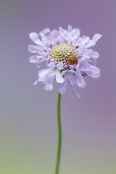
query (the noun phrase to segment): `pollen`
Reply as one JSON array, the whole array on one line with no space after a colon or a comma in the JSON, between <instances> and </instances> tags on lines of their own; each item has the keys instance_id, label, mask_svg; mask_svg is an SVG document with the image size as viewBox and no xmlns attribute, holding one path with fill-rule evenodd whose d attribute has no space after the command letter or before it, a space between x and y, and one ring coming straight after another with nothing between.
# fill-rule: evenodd
<instances>
[{"instance_id":1,"label":"pollen","mask_svg":"<svg viewBox=\"0 0 116 174\"><path fill-rule=\"evenodd\" d=\"M68 63L71 65L79 63L78 62L78 58L74 55L68 57Z\"/></svg>"},{"instance_id":2,"label":"pollen","mask_svg":"<svg viewBox=\"0 0 116 174\"><path fill-rule=\"evenodd\" d=\"M77 51L76 47L73 46L68 44L60 44L58 45L57 45L51 49L50 56L51 54L51 58L55 64L59 64L57 63L62 62L64 66L65 69L66 67L66 70L69 66L70 65L77 64L78 62L78 60L76 56L77 56Z\"/></svg>"}]
</instances>

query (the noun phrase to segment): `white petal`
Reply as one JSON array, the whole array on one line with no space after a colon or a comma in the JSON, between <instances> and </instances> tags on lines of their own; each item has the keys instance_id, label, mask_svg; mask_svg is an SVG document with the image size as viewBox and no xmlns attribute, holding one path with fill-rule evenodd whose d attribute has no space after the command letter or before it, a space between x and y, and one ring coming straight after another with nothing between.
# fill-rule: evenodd
<instances>
[{"instance_id":1,"label":"white petal","mask_svg":"<svg viewBox=\"0 0 116 174\"><path fill-rule=\"evenodd\" d=\"M68 25L68 32L71 32L72 30L72 26L70 25Z\"/></svg>"},{"instance_id":2,"label":"white petal","mask_svg":"<svg viewBox=\"0 0 116 174\"><path fill-rule=\"evenodd\" d=\"M54 68L55 66L56 65L52 62L47 65L49 68Z\"/></svg>"},{"instance_id":3,"label":"white petal","mask_svg":"<svg viewBox=\"0 0 116 174\"><path fill-rule=\"evenodd\" d=\"M44 53L44 49L42 47L31 45L28 46L28 51L32 53L44 54L42 53Z\"/></svg>"},{"instance_id":4,"label":"white petal","mask_svg":"<svg viewBox=\"0 0 116 174\"><path fill-rule=\"evenodd\" d=\"M53 89L53 85L52 84L54 80L54 74L50 73L47 77L45 83L45 88L44 89L48 91L51 91Z\"/></svg>"},{"instance_id":5,"label":"white petal","mask_svg":"<svg viewBox=\"0 0 116 174\"><path fill-rule=\"evenodd\" d=\"M94 58L98 58L99 57L99 53L95 51L92 50L90 54L90 56Z\"/></svg>"},{"instance_id":6,"label":"white petal","mask_svg":"<svg viewBox=\"0 0 116 174\"><path fill-rule=\"evenodd\" d=\"M81 71L85 73L89 76L91 76L93 78L99 78L100 76L100 69L92 65L89 64L85 67L84 65L81 69Z\"/></svg>"},{"instance_id":7,"label":"white petal","mask_svg":"<svg viewBox=\"0 0 116 174\"><path fill-rule=\"evenodd\" d=\"M44 37L43 36L42 41L47 47L46 46L46 50L48 46L49 48L51 44L52 46L52 40L50 39L46 39L48 38Z\"/></svg>"},{"instance_id":8,"label":"white petal","mask_svg":"<svg viewBox=\"0 0 116 174\"><path fill-rule=\"evenodd\" d=\"M43 69L38 72L39 80L39 81L44 82L46 81L47 76L50 72L50 68L45 68L47 69Z\"/></svg>"},{"instance_id":9,"label":"white petal","mask_svg":"<svg viewBox=\"0 0 116 174\"><path fill-rule=\"evenodd\" d=\"M46 33L45 32L45 36L48 40L52 40L52 36L50 32Z\"/></svg>"},{"instance_id":10,"label":"white petal","mask_svg":"<svg viewBox=\"0 0 116 174\"><path fill-rule=\"evenodd\" d=\"M92 39L92 41L91 39L85 47L88 48L94 46L98 40L99 39L100 39L102 35L98 34L95 34Z\"/></svg>"},{"instance_id":11,"label":"white petal","mask_svg":"<svg viewBox=\"0 0 116 174\"><path fill-rule=\"evenodd\" d=\"M95 43L96 42L100 39L102 35L100 34L95 34L92 39Z\"/></svg>"},{"instance_id":12,"label":"white petal","mask_svg":"<svg viewBox=\"0 0 116 174\"><path fill-rule=\"evenodd\" d=\"M51 29L47 28L43 30L38 34L43 38L44 36L45 38L45 33L47 33L51 31L49 30Z\"/></svg>"},{"instance_id":13,"label":"white petal","mask_svg":"<svg viewBox=\"0 0 116 174\"><path fill-rule=\"evenodd\" d=\"M54 38L54 39L58 37L59 33L57 30L53 30L51 33L53 38Z\"/></svg>"},{"instance_id":14,"label":"white petal","mask_svg":"<svg viewBox=\"0 0 116 174\"><path fill-rule=\"evenodd\" d=\"M81 88L83 88L87 85L86 84L81 74L76 74L78 75L75 75L76 80L76 84Z\"/></svg>"},{"instance_id":15,"label":"white petal","mask_svg":"<svg viewBox=\"0 0 116 174\"><path fill-rule=\"evenodd\" d=\"M79 61L76 67L76 70L78 70L78 68L82 66L86 63L86 60L83 56Z\"/></svg>"},{"instance_id":16,"label":"white petal","mask_svg":"<svg viewBox=\"0 0 116 174\"><path fill-rule=\"evenodd\" d=\"M38 76L41 78L42 77L46 77L51 71L51 69L49 68L45 68L47 69L43 69L38 72Z\"/></svg>"},{"instance_id":17,"label":"white petal","mask_svg":"<svg viewBox=\"0 0 116 174\"><path fill-rule=\"evenodd\" d=\"M72 41L72 45L75 46L81 45L80 44L82 40L79 36L78 38Z\"/></svg>"},{"instance_id":18,"label":"white petal","mask_svg":"<svg viewBox=\"0 0 116 174\"><path fill-rule=\"evenodd\" d=\"M62 62L59 62L56 66L58 70L60 70L64 69L63 64Z\"/></svg>"},{"instance_id":19,"label":"white petal","mask_svg":"<svg viewBox=\"0 0 116 174\"><path fill-rule=\"evenodd\" d=\"M63 36L59 36L58 41L61 43L67 43L65 38Z\"/></svg>"},{"instance_id":20,"label":"white petal","mask_svg":"<svg viewBox=\"0 0 116 174\"><path fill-rule=\"evenodd\" d=\"M72 41L78 39L79 37L79 36L75 34L71 39Z\"/></svg>"},{"instance_id":21,"label":"white petal","mask_svg":"<svg viewBox=\"0 0 116 174\"><path fill-rule=\"evenodd\" d=\"M88 59L88 62L90 62L95 66L96 66L96 62L97 62L96 58L90 57L92 58Z\"/></svg>"},{"instance_id":22,"label":"white petal","mask_svg":"<svg viewBox=\"0 0 116 174\"><path fill-rule=\"evenodd\" d=\"M73 30L76 35L79 36L80 36L80 29L76 28Z\"/></svg>"},{"instance_id":23,"label":"white petal","mask_svg":"<svg viewBox=\"0 0 116 174\"><path fill-rule=\"evenodd\" d=\"M62 27L59 27L59 31L60 35L63 35L64 33L64 31Z\"/></svg>"},{"instance_id":24,"label":"white petal","mask_svg":"<svg viewBox=\"0 0 116 174\"><path fill-rule=\"evenodd\" d=\"M40 68L46 61L47 60L43 59L38 62L37 61L37 65L36 63L37 68Z\"/></svg>"},{"instance_id":25,"label":"white petal","mask_svg":"<svg viewBox=\"0 0 116 174\"><path fill-rule=\"evenodd\" d=\"M89 55L83 54L83 57L87 59L91 58L90 57Z\"/></svg>"},{"instance_id":26,"label":"white petal","mask_svg":"<svg viewBox=\"0 0 116 174\"><path fill-rule=\"evenodd\" d=\"M84 45L85 45L89 42L90 38L87 36L82 36L82 40L81 44Z\"/></svg>"},{"instance_id":27,"label":"white petal","mask_svg":"<svg viewBox=\"0 0 116 174\"><path fill-rule=\"evenodd\" d=\"M74 94L79 97L81 96L77 94L75 90L71 81L69 79L69 83L70 83L74 93Z\"/></svg>"},{"instance_id":28,"label":"white petal","mask_svg":"<svg viewBox=\"0 0 116 174\"><path fill-rule=\"evenodd\" d=\"M47 28L43 30L44 34L49 33L51 31L49 30L51 29Z\"/></svg>"},{"instance_id":29,"label":"white petal","mask_svg":"<svg viewBox=\"0 0 116 174\"><path fill-rule=\"evenodd\" d=\"M38 34L34 32L35 33L30 33L29 36L32 40L32 41L38 45L44 46L44 44L40 41L39 36Z\"/></svg>"},{"instance_id":30,"label":"white petal","mask_svg":"<svg viewBox=\"0 0 116 174\"><path fill-rule=\"evenodd\" d=\"M62 75L58 70L56 73L56 81L59 83L63 83L64 81L64 79Z\"/></svg>"},{"instance_id":31,"label":"white petal","mask_svg":"<svg viewBox=\"0 0 116 174\"><path fill-rule=\"evenodd\" d=\"M29 60L29 62L33 63L37 63L39 60L43 59L43 56L38 56L34 55L36 56L31 56Z\"/></svg>"},{"instance_id":32,"label":"white petal","mask_svg":"<svg viewBox=\"0 0 116 174\"><path fill-rule=\"evenodd\" d=\"M94 46L96 43L92 40L90 40L87 45L84 46L87 48Z\"/></svg>"},{"instance_id":33,"label":"white petal","mask_svg":"<svg viewBox=\"0 0 116 174\"><path fill-rule=\"evenodd\" d=\"M38 51L38 46L29 45L28 47L28 51L32 53L37 53Z\"/></svg>"},{"instance_id":34,"label":"white petal","mask_svg":"<svg viewBox=\"0 0 116 174\"><path fill-rule=\"evenodd\" d=\"M60 94L62 94L66 92L67 84L67 80L65 79L66 80L62 83L60 85L58 90Z\"/></svg>"},{"instance_id":35,"label":"white petal","mask_svg":"<svg viewBox=\"0 0 116 174\"><path fill-rule=\"evenodd\" d=\"M38 83L39 79L38 79L32 84L35 85Z\"/></svg>"},{"instance_id":36,"label":"white petal","mask_svg":"<svg viewBox=\"0 0 116 174\"><path fill-rule=\"evenodd\" d=\"M80 29L76 28L74 30L73 28L72 37L72 41L76 39L80 36Z\"/></svg>"},{"instance_id":37,"label":"white petal","mask_svg":"<svg viewBox=\"0 0 116 174\"><path fill-rule=\"evenodd\" d=\"M63 72L62 70L62 75L65 76L65 75L68 71L69 70L64 70Z\"/></svg>"}]
</instances>

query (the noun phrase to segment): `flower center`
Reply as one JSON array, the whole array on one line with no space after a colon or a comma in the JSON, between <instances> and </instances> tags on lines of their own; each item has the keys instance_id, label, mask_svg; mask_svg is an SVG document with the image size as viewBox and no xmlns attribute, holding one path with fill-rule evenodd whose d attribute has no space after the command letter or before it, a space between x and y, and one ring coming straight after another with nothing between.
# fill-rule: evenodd
<instances>
[{"instance_id":1,"label":"flower center","mask_svg":"<svg viewBox=\"0 0 116 174\"><path fill-rule=\"evenodd\" d=\"M77 64L78 62L77 56L77 52L76 47L75 47L71 45L65 44L61 44L59 45L55 45L57 46L53 47L50 53L51 56L53 61L54 61L55 64L59 64L57 63L61 62L63 63L65 68L66 68L70 65Z\"/></svg>"}]
</instances>

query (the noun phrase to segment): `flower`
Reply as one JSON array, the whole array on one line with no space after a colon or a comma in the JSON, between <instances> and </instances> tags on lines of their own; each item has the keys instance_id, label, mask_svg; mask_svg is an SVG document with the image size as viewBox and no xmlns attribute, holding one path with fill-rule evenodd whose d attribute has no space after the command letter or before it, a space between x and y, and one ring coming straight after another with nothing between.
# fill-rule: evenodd
<instances>
[{"instance_id":1,"label":"flower","mask_svg":"<svg viewBox=\"0 0 116 174\"><path fill-rule=\"evenodd\" d=\"M53 81L56 80L56 82L60 84L58 89L60 94L62 94L66 92L67 82L68 81L72 87L74 93L78 96L79 96L75 91L73 86L75 83L78 87L83 88L86 86L83 76L89 76L93 78L97 78L100 77L100 69L96 67L96 61L99 56L99 53L89 48L93 46L94 46L99 39L103 36L99 34L95 34L91 40L88 36L84 36L80 37L80 31L77 27L73 29L69 24L68 29L69 30L66 30L61 27L59 27L59 31L55 30L49 31L51 30L47 28L43 30L38 34L34 32L29 34L30 39L38 46L30 45L29 44L28 49L31 53L35 53L36 55L30 57L29 62L34 63L35 63L38 68L39 68L44 64L46 63L47 68L39 71L38 74L38 80L33 84L36 85L38 81L45 83L45 90L50 91L53 89Z\"/></svg>"}]
</instances>

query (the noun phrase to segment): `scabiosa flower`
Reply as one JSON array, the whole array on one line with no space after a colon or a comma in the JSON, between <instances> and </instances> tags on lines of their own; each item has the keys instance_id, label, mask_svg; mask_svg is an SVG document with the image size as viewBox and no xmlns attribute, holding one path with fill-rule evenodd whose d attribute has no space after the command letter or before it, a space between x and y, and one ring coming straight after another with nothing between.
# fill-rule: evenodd
<instances>
[{"instance_id":1,"label":"scabiosa flower","mask_svg":"<svg viewBox=\"0 0 116 174\"><path fill-rule=\"evenodd\" d=\"M41 31L39 34L35 33L30 33L29 36L32 40L38 46L30 45L28 46L28 50L32 53L36 53L36 55L30 57L29 61L33 64L34 62L39 69L45 62L48 68L39 71L38 74L38 80L33 84L36 85L38 81L45 83L45 90L50 91L54 88L52 84L55 79L57 81L56 82L60 84L59 89L59 93L62 94L66 92L67 82L67 80L70 84L74 92L77 96L79 96L75 91L73 86L75 83L78 87L83 88L87 85L86 84L83 77L87 75L93 78L97 78L100 77L100 72L99 68L96 67L96 60L99 56L99 53L89 48L93 46L94 46L98 40L98 39L102 38L100 34L95 34L91 40L88 36L84 36L80 37L80 31L77 27L73 29L69 24L68 29L69 30L66 30L61 27L59 27L59 31L55 30L49 31L51 30L47 28Z\"/></svg>"},{"instance_id":2,"label":"scabiosa flower","mask_svg":"<svg viewBox=\"0 0 116 174\"><path fill-rule=\"evenodd\" d=\"M62 94L66 92L67 84L68 81L72 88L74 93L79 97L81 97L75 92L74 85L75 83L79 88L83 89L86 85L86 83L84 79L84 76L89 76L95 79L100 77L100 69L96 67L96 61L99 56L99 53L89 48L93 46L94 46L98 40L98 39L102 38L100 34L95 34L91 40L88 36L84 36L80 37L80 31L77 27L73 29L69 24L68 29L68 30L62 29L64 28L59 27L59 31L55 30L49 31L51 30L47 28L41 31L39 34L35 33L30 33L29 36L36 45L37 46L31 45L28 46L28 50L32 53L35 53L35 55L30 57L29 61L33 64L34 62L39 69L43 64L46 64L47 68L43 69L38 72L38 78L36 82L34 84L35 86L38 82L42 82L46 84L45 85L44 89L50 92L53 88L53 81L56 80L56 82L60 84L59 86L58 93L58 105L57 109L58 123L58 148L55 174L59 174L59 168L61 152L62 133L61 126L60 110L61 98L61 94Z\"/></svg>"}]
</instances>

